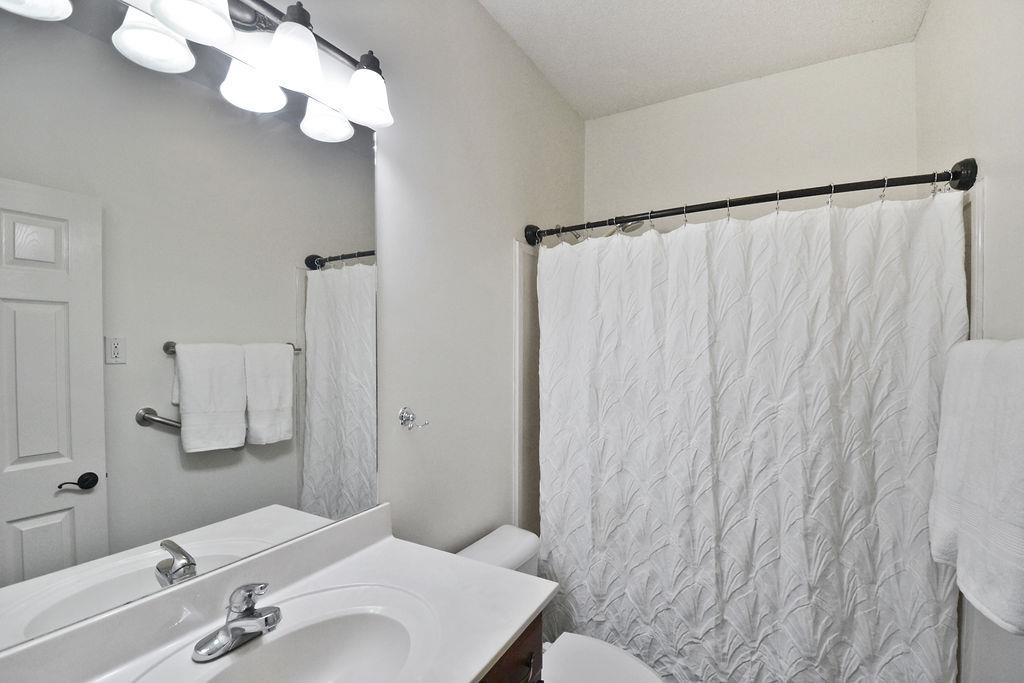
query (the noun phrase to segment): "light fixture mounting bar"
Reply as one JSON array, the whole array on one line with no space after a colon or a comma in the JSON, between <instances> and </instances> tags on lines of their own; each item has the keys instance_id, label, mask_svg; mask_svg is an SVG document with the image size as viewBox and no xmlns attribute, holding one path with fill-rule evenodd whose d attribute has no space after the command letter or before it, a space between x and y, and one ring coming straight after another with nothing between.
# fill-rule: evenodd
<instances>
[{"instance_id":1,"label":"light fixture mounting bar","mask_svg":"<svg viewBox=\"0 0 1024 683\"><path fill-rule=\"evenodd\" d=\"M230 0L230 5L241 5L250 9L266 18L271 25L270 31L284 20L285 12L277 8L264 0ZM360 61L325 39L313 30L318 47L324 51L347 63L353 68L358 67ZM257 18L254 26L261 31L266 22L261 21Z\"/></svg>"}]
</instances>

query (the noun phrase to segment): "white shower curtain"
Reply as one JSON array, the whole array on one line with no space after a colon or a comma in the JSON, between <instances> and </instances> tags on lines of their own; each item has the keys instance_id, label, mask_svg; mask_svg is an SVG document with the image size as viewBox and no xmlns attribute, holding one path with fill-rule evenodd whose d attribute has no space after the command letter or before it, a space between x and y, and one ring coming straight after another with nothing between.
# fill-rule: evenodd
<instances>
[{"instance_id":1,"label":"white shower curtain","mask_svg":"<svg viewBox=\"0 0 1024 683\"><path fill-rule=\"evenodd\" d=\"M933 564L928 548L927 515L937 437L939 391L947 350L967 332L962 201L958 192L923 200L778 213L753 221L722 221L633 237L619 236L541 250L538 275L540 324L542 573L561 584L544 623L549 639L568 629L626 647L673 681L949 681L956 675L956 591L951 570Z\"/></svg>"},{"instance_id":2,"label":"white shower curtain","mask_svg":"<svg viewBox=\"0 0 1024 683\"><path fill-rule=\"evenodd\" d=\"M374 506L376 499L376 265L356 264L339 268L308 272L305 321L306 339L306 411L303 470L300 509L336 520Z\"/></svg>"}]
</instances>

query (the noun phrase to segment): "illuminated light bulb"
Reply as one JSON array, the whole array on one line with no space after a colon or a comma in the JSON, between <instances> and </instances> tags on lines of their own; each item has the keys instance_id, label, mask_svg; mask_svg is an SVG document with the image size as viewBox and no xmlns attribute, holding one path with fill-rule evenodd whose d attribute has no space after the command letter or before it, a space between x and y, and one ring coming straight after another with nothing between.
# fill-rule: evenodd
<instances>
[{"instance_id":1,"label":"illuminated light bulb","mask_svg":"<svg viewBox=\"0 0 1024 683\"><path fill-rule=\"evenodd\" d=\"M316 39L310 28L310 15L303 7L300 1L288 8L284 18L275 30L266 62L266 72L279 85L294 91L310 94L320 84L322 73Z\"/></svg>"},{"instance_id":2,"label":"illuminated light bulb","mask_svg":"<svg viewBox=\"0 0 1024 683\"><path fill-rule=\"evenodd\" d=\"M116 49L129 60L146 68L165 73L182 73L191 70L195 65L196 61L184 38L174 32L159 21L134 7L129 6L123 23L113 34L111 40Z\"/></svg>"},{"instance_id":3,"label":"illuminated light bulb","mask_svg":"<svg viewBox=\"0 0 1024 683\"><path fill-rule=\"evenodd\" d=\"M348 119L356 123L375 129L390 127L394 122L389 106L386 86L382 76L379 60L370 51L361 57L359 64L351 77L345 104L343 110Z\"/></svg>"},{"instance_id":4,"label":"illuminated light bulb","mask_svg":"<svg viewBox=\"0 0 1024 683\"><path fill-rule=\"evenodd\" d=\"M222 46L230 43L234 36L234 28L230 18L227 0L154 0L152 4L153 15L171 29L182 36L195 42L213 46Z\"/></svg>"},{"instance_id":5,"label":"illuminated light bulb","mask_svg":"<svg viewBox=\"0 0 1024 683\"><path fill-rule=\"evenodd\" d=\"M284 107L287 101L285 93L255 69L246 63L233 59L231 63L226 77L220 87L221 94L230 103L245 110L257 113L268 113L277 111Z\"/></svg>"},{"instance_id":6,"label":"illuminated light bulb","mask_svg":"<svg viewBox=\"0 0 1024 683\"><path fill-rule=\"evenodd\" d=\"M309 137L318 141L334 143L350 139L354 134L354 128L343 114L313 99L308 99L306 113L300 125L302 132Z\"/></svg>"},{"instance_id":7,"label":"illuminated light bulb","mask_svg":"<svg viewBox=\"0 0 1024 683\"><path fill-rule=\"evenodd\" d=\"M31 19L46 21L60 21L66 19L72 14L73 8L69 0L0 0L0 8Z\"/></svg>"}]
</instances>

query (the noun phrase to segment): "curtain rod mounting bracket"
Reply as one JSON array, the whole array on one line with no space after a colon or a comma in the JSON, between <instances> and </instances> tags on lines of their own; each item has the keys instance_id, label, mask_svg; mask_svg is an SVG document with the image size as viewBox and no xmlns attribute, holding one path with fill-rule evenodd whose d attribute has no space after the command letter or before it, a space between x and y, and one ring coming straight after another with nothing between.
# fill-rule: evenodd
<instances>
[{"instance_id":1,"label":"curtain rod mounting bracket","mask_svg":"<svg viewBox=\"0 0 1024 683\"><path fill-rule=\"evenodd\" d=\"M540 227L531 224L526 226L525 231L525 239L530 246L536 246L540 244L542 240L542 236L540 234Z\"/></svg>"},{"instance_id":2,"label":"curtain rod mounting bracket","mask_svg":"<svg viewBox=\"0 0 1024 683\"><path fill-rule=\"evenodd\" d=\"M951 171L950 187L956 190L965 191L969 190L975 185L978 174L978 166L977 161L973 158L967 158L954 164Z\"/></svg>"}]
</instances>

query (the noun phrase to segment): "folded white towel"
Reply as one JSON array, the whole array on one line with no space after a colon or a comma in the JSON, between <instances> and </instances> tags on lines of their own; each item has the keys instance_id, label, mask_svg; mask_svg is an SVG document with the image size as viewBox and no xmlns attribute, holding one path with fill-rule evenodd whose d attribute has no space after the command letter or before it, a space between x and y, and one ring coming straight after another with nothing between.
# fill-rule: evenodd
<instances>
[{"instance_id":1,"label":"folded white towel","mask_svg":"<svg viewBox=\"0 0 1024 683\"><path fill-rule=\"evenodd\" d=\"M293 435L293 365L294 353L292 345L276 343L244 345L248 427L247 441L251 444L268 444L291 439Z\"/></svg>"},{"instance_id":2,"label":"folded white towel","mask_svg":"<svg viewBox=\"0 0 1024 683\"><path fill-rule=\"evenodd\" d=\"M1014 633L1024 633L1024 454L1024 423L1019 416L1024 403L1024 340L1005 342L985 340L958 344L950 354L942 394L942 407L935 483L929 514L932 554L935 561L956 566L959 589L976 608L1003 628Z\"/></svg>"},{"instance_id":3,"label":"folded white towel","mask_svg":"<svg viewBox=\"0 0 1024 683\"><path fill-rule=\"evenodd\" d=\"M246 402L244 356L241 346L228 344L177 344L176 349L176 382L171 394L177 394L182 424L181 437L184 450L188 453L240 447L244 445L246 432L245 415Z\"/></svg>"}]
</instances>

